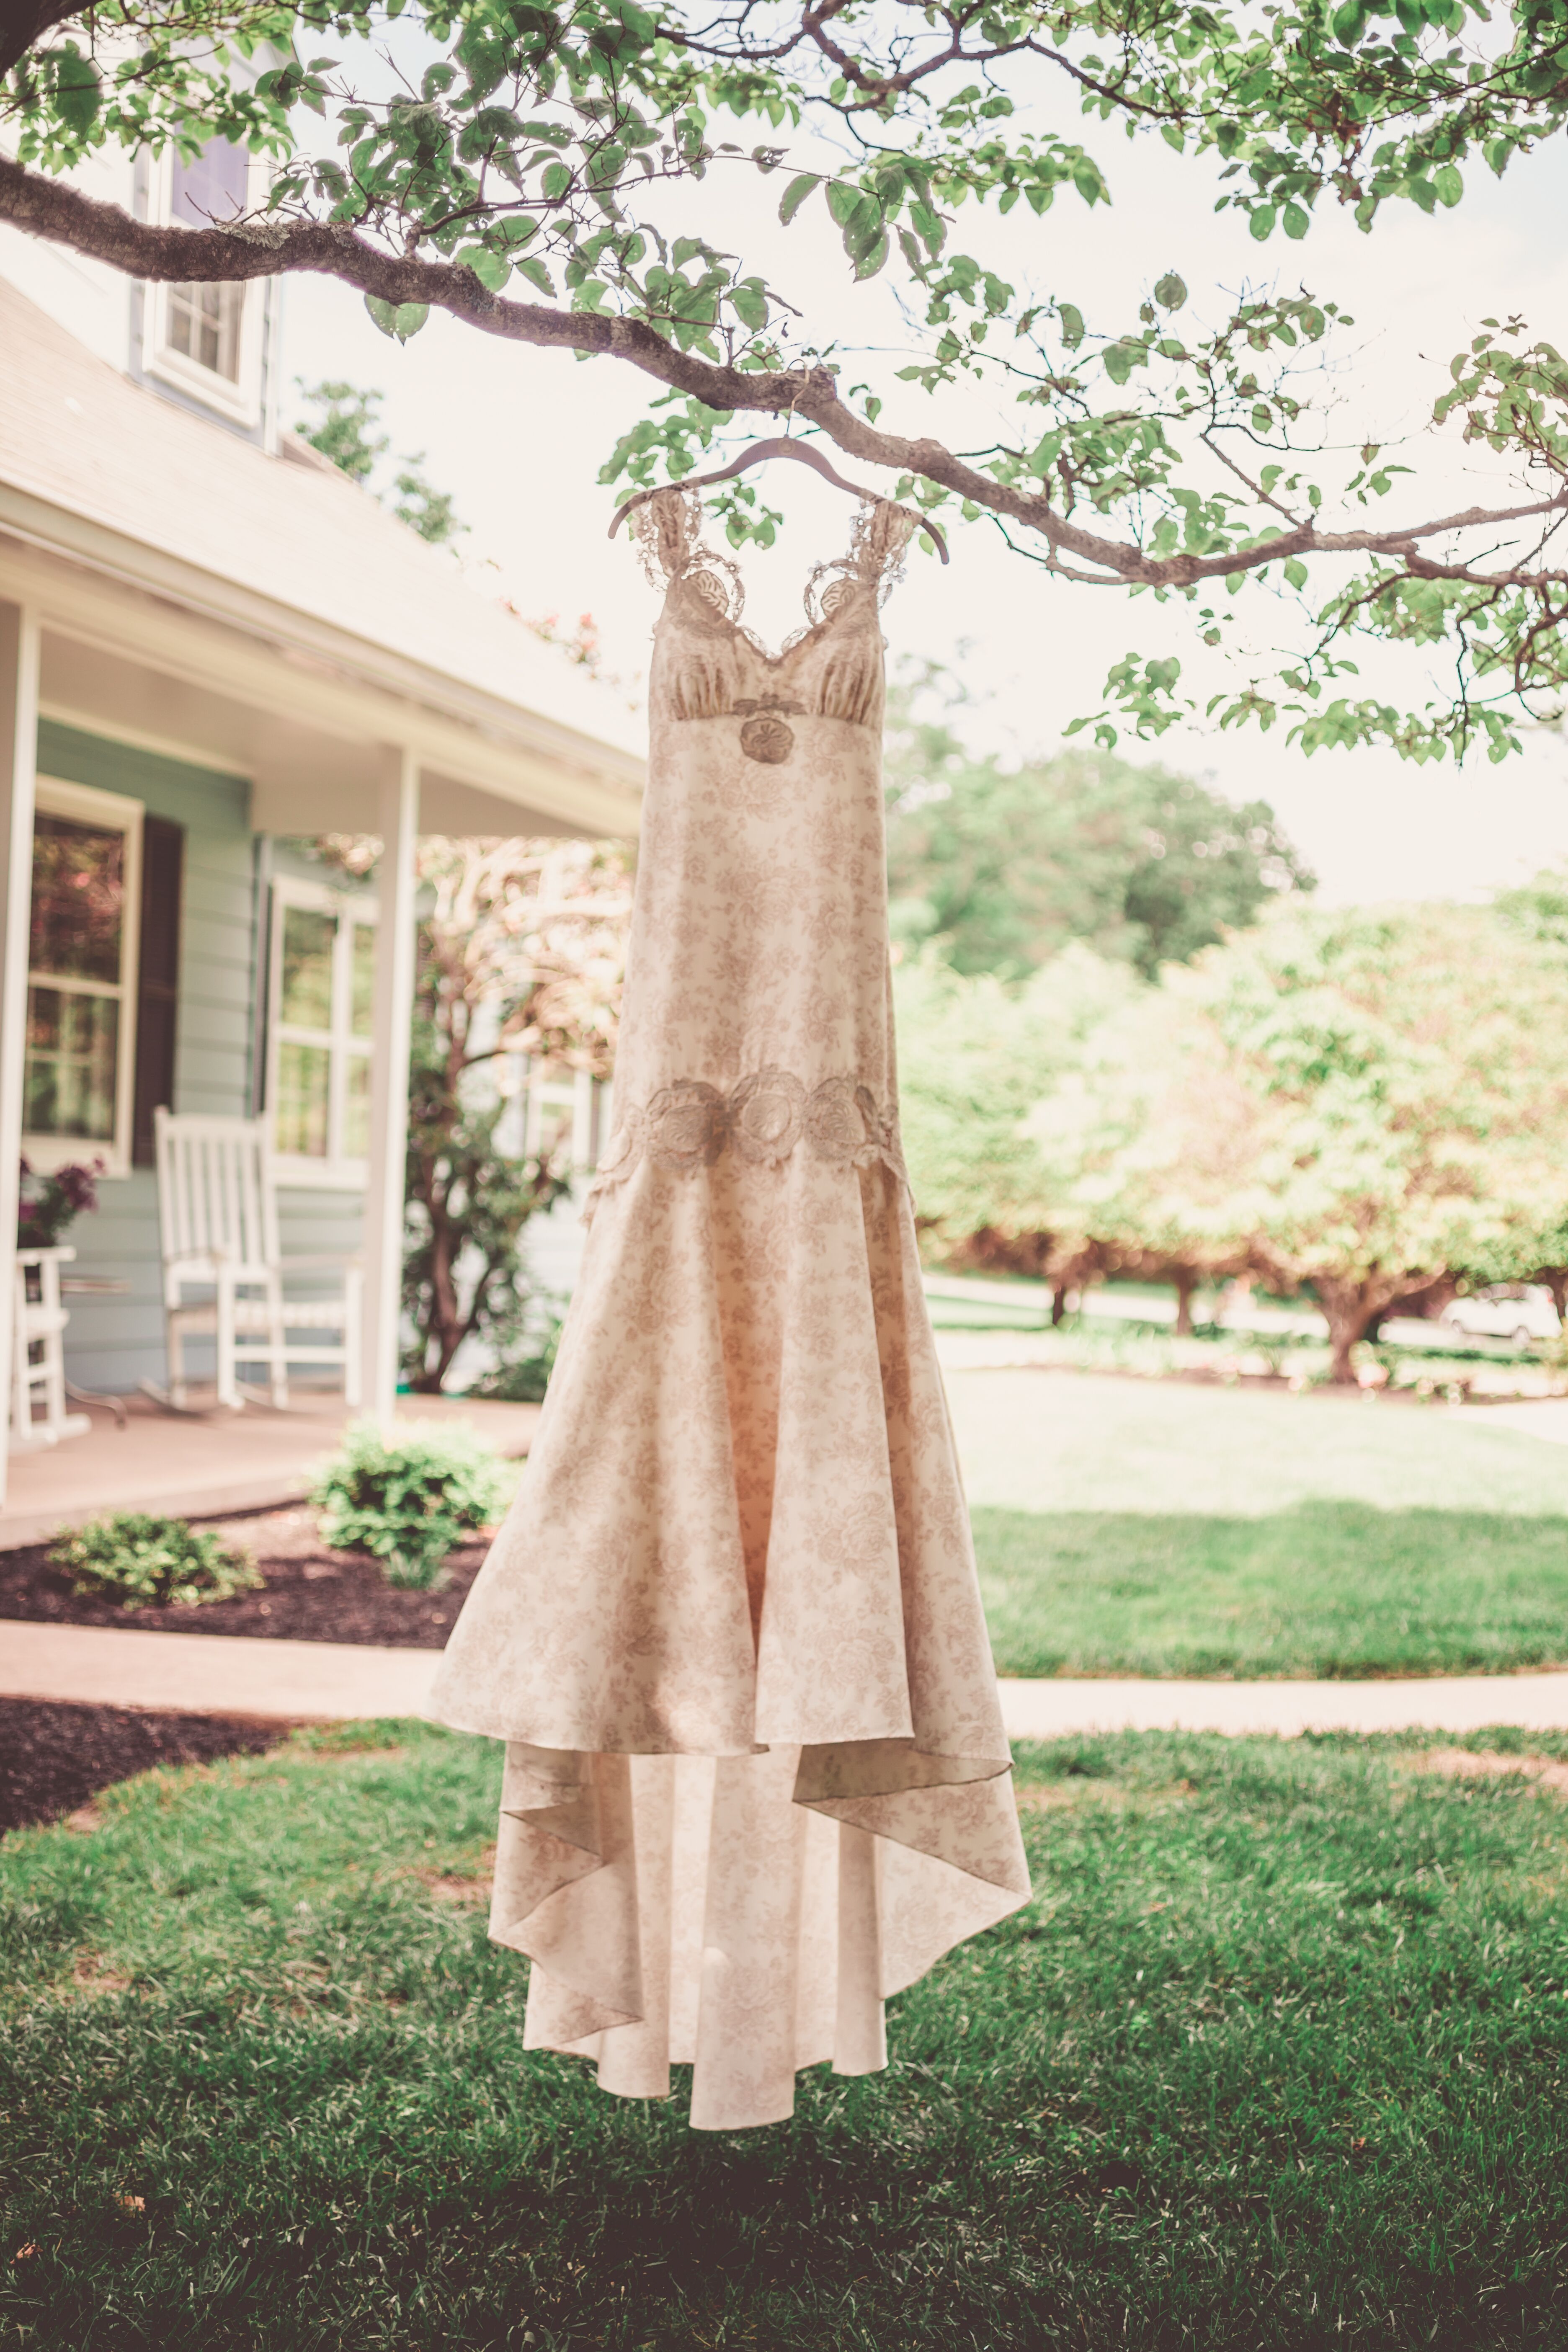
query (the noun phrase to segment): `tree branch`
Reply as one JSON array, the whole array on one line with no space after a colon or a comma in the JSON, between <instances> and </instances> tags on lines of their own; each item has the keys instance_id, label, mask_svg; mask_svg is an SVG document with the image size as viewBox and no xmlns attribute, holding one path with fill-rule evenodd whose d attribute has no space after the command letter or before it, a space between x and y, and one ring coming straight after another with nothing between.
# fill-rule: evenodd
<instances>
[{"instance_id":1,"label":"tree branch","mask_svg":"<svg viewBox=\"0 0 1568 2352\"><path fill-rule=\"evenodd\" d=\"M1478 509L1386 530L1323 531L1305 522L1252 547L1154 557L1135 544L1084 530L1054 507L1048 491L1025 491L981 473L932 438L910 438L880 430L840 401L834 374L822 366L750 372L679 350L644 320L513 300L491 292L467 265L387 254L345 226L260 219L207 230L148 223L0 155L0 219L145 280L179 283L239 282L292 273L328 275L390 304L436 307L488 333L526 344L616 358L714 410L795 416L816 426L847 454L860 461L919 477L1043 537L1053 551L1100 568L1108 584L1181 589L1214 578L1255 571L1290 557L1331 553L1384 554L1411 564L1422 538L1568 511L1568 488L1528 504L1499 509ZM1568 583L1565 570L1502 574L1521 588Z\"/></svg>"},{"instance_id":2,"label":"tree branch","mask_svg":"<svg viewBox=\"0 0 1568 2352\"><path fill-rule=\"evenodd\" d=\"M83 13L81 0L7 0L0 9L0 79L7 75L52 28Z\"/></svg>"}]
</instances>

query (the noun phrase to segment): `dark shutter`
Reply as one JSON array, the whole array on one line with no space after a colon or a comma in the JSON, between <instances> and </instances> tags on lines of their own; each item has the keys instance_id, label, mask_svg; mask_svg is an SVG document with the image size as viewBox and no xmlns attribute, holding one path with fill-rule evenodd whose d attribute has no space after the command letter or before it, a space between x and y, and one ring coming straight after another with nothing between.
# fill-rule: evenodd
<instances>
[{"instance_id":1,"label":"dark shutter","mask_svg":"<svg viewBox=\"0 0 1568 2352\"><path fill-rule=\"evenodd\" d=\"M149 815L143 823L142 892L137 1009L132 1162L139 1167L153 1165L153 1112L158 1107L173 1108L176 1029L184 833L179 824Z\"/></svg>"}]
</instances>

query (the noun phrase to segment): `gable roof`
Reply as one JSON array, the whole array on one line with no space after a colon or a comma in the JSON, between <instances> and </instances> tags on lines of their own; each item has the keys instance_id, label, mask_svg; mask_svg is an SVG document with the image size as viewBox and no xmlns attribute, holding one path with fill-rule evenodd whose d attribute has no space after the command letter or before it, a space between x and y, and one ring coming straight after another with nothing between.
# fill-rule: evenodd
<instances>
[{"instance_id":1,"label":"gable roof","mask_svg":"<svg viewBox=\"0 0 1568 2352\"><path fill-rule=\"evenodd\" d=\"M110 547L121 574L243 628L331 660L364 679L506 740L520 730L536 751L545 735L576 768L595 770L624 792L640 786L642 723L531 634L500 602L303 443L275 456L129 380L0 278L0 529L89 562Z\"/></svg>"}]
</instances>

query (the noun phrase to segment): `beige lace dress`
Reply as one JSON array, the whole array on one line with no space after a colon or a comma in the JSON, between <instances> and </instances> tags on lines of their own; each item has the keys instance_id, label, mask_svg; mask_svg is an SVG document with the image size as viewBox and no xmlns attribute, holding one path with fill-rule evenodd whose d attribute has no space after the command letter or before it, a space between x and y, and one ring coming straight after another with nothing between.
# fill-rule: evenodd
<instances>
[{"instance_id":1,"label":"beige lace dress","mask_svg":"<svg viewBox=\"0 0 1568 2352\"><path fill-rule=\"evenodd\" d=\"M898 1128L889 997L880 751L884 688L879 608L911 526L898 508L866 509L849 557L813 577L806 627L774 658L742 626L734 568L699 543L696 498L666 490L637 511L645 554L668 584L652 660L649 772L616 1088L619 1119L593 1191L587 1253L522 1489L449 1638L431 1710L442 1723L508 1742L490 1934L531 1958L526 2042L595 2059L602 2087L631 2097L666 2095L671 2061L693 2063L690 2123L727 2130L788 2116L798 2068L825 2061L847 2074L886 2064L882 2004L957 1943L1019 1907L1029 1890L959 1475L923 1298Z\"/></svg>"}]
</instances>

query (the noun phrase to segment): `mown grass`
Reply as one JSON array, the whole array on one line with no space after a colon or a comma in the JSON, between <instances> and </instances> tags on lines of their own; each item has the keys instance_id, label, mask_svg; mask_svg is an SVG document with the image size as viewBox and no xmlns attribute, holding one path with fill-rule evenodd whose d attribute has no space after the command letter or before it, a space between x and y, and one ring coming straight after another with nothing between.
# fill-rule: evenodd
<instances>
[{"instance_id":1,"label":"mown grass","mask_svg":"<svg viewBox=\"0 0 1568 2352\"><path fill-rule=\"evenodd\" d=\"M102 1826L20 1832L0 1846L5 1958L0 2037L6 2208L0 2304L11 2342L92 2352L390 2352L426 2347L684 2352L693 2345L864 2352L1033 2352L1034 2347L1562 2347L1568 2330L1562 2246L1568 2216L1568 1804L1514 1775L1472 1781L1422 1771L1412 1743L1121 1738L1024 1752L1020 1792L1039 1886L1033 1909L954 1957L893 2006L890 2072L860 2084L808 2074L792 2125L719 2138L688 2133L681 2098L646 2106L605 2099L578 2063L521 2051L524 1967L486 1942L477 1892L498 1790L492 1748L406 1724L344 1738L301 1735L270 1756L150 1775L101 1801Z\"/></svg>"},{"instance_id":2,"label":"mown grass","mask_svg":"<svg viewBox=\"0 0 1568 2352\"><path fill-rule=\"evenodd\" d=\"M999 1672L1015 1675L1093 1675L1320 1677L1498 1672L1568 1662L1568 1519L1419 1508L1381 1509L1355 1502L1320 1499L1265 1517L1072 1511L1046 1514L978 1508L973 1516L984 1601Z\"/></svg>"},{"instance_id":3,"label":"mown grass","mask_svg":"<svg viewBox=\"0 0 1568 2352\"><path fill-rule=\"evenodd\" d=\"M1568 1446L1529 1434L1480 1408L1466 1411L1322 1391L1298 1396L1066 1372L1060 1370L949 1370L947 1386L970 1500L988 1507L1039 1512L1080 1511L1265 1517L1309 1501L1354 1501L1386 1510L1423 1509L1568 1518Z\"/></svg>"}]
</instances>

